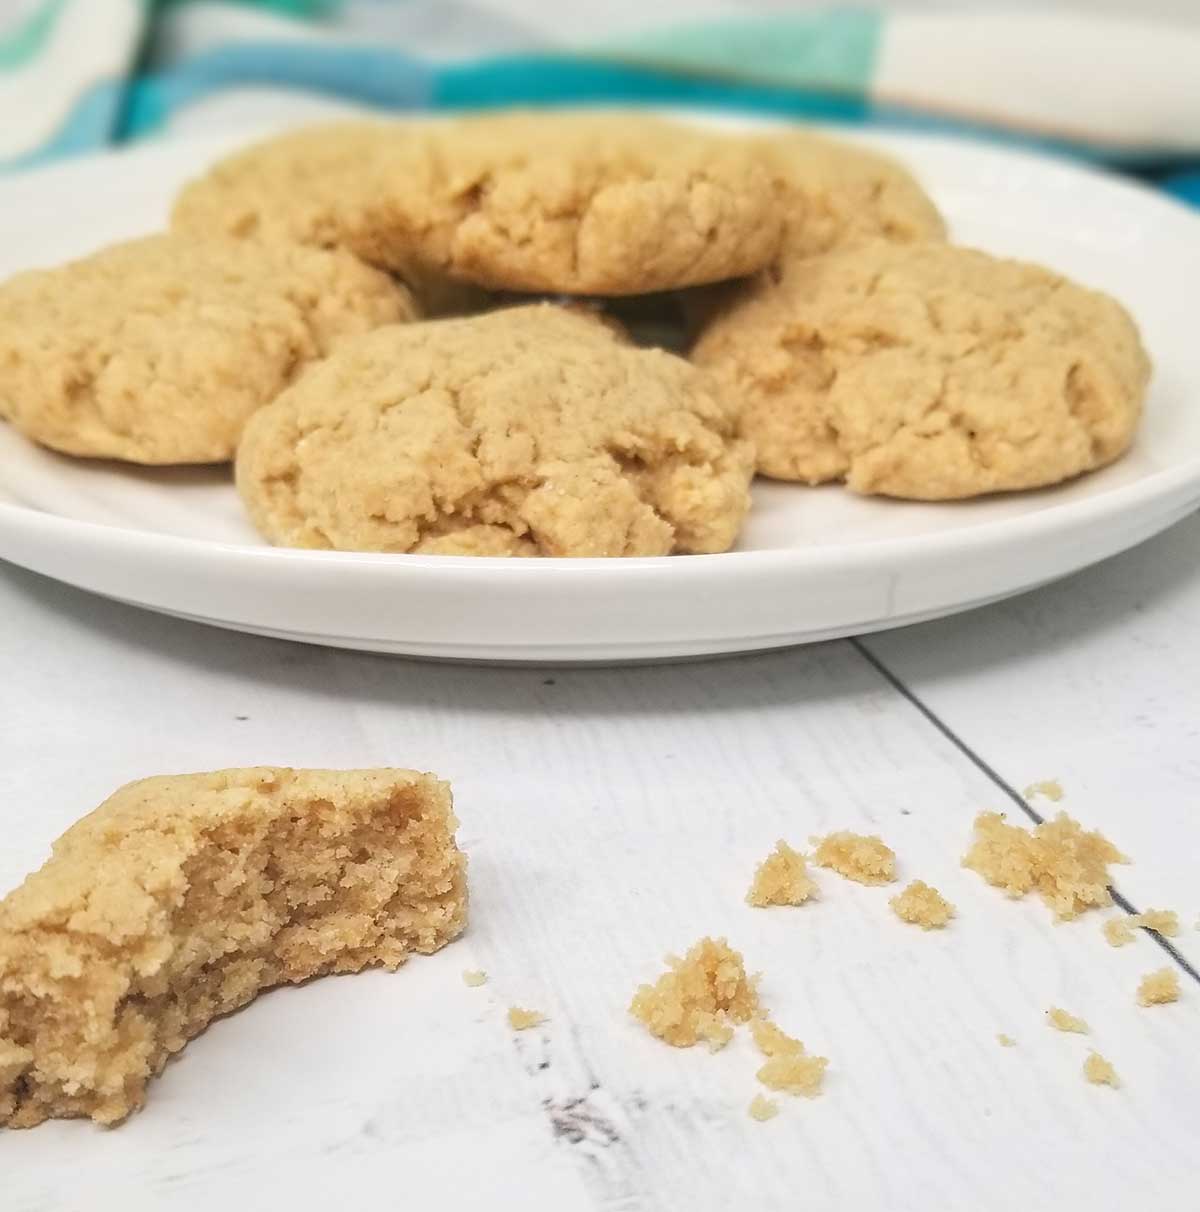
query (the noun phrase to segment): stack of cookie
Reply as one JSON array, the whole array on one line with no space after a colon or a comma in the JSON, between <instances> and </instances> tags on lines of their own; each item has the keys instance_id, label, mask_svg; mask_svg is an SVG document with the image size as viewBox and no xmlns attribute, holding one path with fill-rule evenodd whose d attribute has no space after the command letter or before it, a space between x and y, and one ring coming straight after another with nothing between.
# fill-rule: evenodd
<instances>
[{"instance_id":1,"label":"stack of cookie","mask_svg":"<svg viewBox=\"0 0 1200 1212\"><path fill-rule=\"evenodd\" d=\"M236 460L237 486L256 525L271 542L302 547L436 554L608 556L727 551L749 510L753 474L894 497L939 500L1049 485L1113 461L1130 446L1150 372L1134 323L1118 303L1040 268L949 245L941 215L903 167L878 155L804 132L746 138L628 113L512 113L425 124L347 123L280 136L219 163L180 193L169 233L107 250L58 270L23 275L0 289L0 413L32 439L71 454L160 464ZM662 348L662 318L680 315L686 356ZM618 316L651 317L656 344L635 341Z\"/></svg>"}]
</instances>

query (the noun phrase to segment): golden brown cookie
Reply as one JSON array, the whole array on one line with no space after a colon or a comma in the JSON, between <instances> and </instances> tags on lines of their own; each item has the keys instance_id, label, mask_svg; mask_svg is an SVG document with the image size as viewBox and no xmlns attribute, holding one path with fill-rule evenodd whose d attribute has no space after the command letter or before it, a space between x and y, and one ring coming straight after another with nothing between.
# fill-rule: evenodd
<instances>
[{"instance_id":1,"label":"golden brown cookie","mask_svg":"<svg viewBox=\"0 0 1200 1212\"><path fill-rule=\"evenodd\" d=\"M382 244L386 233L381 208L389 164L403 154L407 127L395 122L340 122L307 127L262 140L216 163L206 173L184 187L176 199L172 215L173 229L201 236L258 237L326 248L346 248L367 261L393 269L401 253Z\"/></svg>"},{"instance_id":2,"label":"golden brown cookie","mask_svg":"<svg viewBox=\"0 0 1200 1212\"><path fill-rule=\"evenodd\" d=\"M869 149L803 130L748 141L767 167L782 208L784 227L779 253L765 273L777 281L788 262L880 240L899 243L942 241L946 234L946 225L936 206L906 168L893 159ZM742 283L728 282L681 292L679 297L686 330L694 339L711 318L739 294Z\"/></svg>"},{"instance_id":3,"label":"golden brown cookie","mask_svg":"<svg viewBox=\"0 0 1200 1212\"><path fill-rule=\"evenodd\" d=\"M541 303L470 318L388 327L344 345L253 419L245 433L237 458L237 486L259 530L274 543L302 547L442 554L612 556L724 551L734 542L748 505L753 451L734 437L735 411L700 370L664 351L636 349L592 316Z\"/></svg>"},{"instance_id":4,"label":"golden brown cookie","mask_svg":"<svg viewBox=\"0 0 1200 1212\"><path fill-rule=\"evenodd\" d=\"M326 354L340 338L413 317L411 299L403 287L344 252L326 252L294 245L272 245L160 235L111 247L61 268L25 273L0 286L0 413L30 438L66 453L152 464L219 462L231 458L245 418L285 387L308 361Z\"/></svg>"},{"instance_id":5,"label":"golden brown cookie","mask_svg":"<svg viewBox=\"0 0 1200 1212\"><path fill-rule=\"evenodd\" d=\"M422 283L447 278L494 289L587 294L635 294L744 275L765 266L777 251L782 218L766 164L744 143L634 113L509 113L419 124L354 123L312 128L272 139L222 162L180 193L172 221L177 230L293 239L325 247L346 247L364 259Z\"/></svg>"},{"instance_id":6,"label":"golden brown cookie","mask_svg":"<svg viewBox=\"0 0 1200 1212\"><path fill-rule=\"evenodd\" d=\"M477 117L430 128L425 158L396 191L396 224L410 232L415 252L434 269L492 288L582 294L641 294L750 274L768 264L778 249L782 218L766 166L745 143L637 113L579 112L519 112Z\"/></svg>"},{"instance_id":7,"label":"golden brown cookie","mask_svg":"<svg viewBox=\"0 0 1200 1212\"><path fill-rule=\"evenodd\" d=\"M943 244L874 244L789 263L779 282L755 281L705 329L692 357L742 402L741 432L757 446L759 471L771 477L815 483L842 478L856 491L935 501L1052 484L1111 462L1128 448L1139 418L1151 368L1135 325L1122 307L1106 295L1085 289L1044 268Z\"/></svg>"},{"instance_id":8,"label":"golden brown cookie","mask_svg":"<svg viewBox=\"0 0 1200 1212\"><path fill-rule=\"evenodd\" d=\"M394 222L396 188L429 162L421 124L377 121L347 121L306 127L268 138L223 159L182 189L172 209L173 230L198 237L250 238L297 243L324 249L346 249L371 265L400 275L414 292L425 314L451 314L478 309L486 303L485 293L413 262L410 231Z\"/></svg>"},{"instance_id":9,"label":"golden brown cookie","mask_svg":"<svg viewBox=\"0 0 1200 1212\"><path fill-rule=\"evenodd\" d=\"M890 157L866 148L803 131L761 139L757 148L772 169L783 200L786 224L779 257L784 262L878 240L900 243L942 240L946 234L945 222L933 202L906 168Z\"/></svg>"},{"instance_id":10,"label":"golden brown cookie","mask_svg":"<svg viewBox=\"0 0 1200 1212\"><path fill-rule=\"evenodd\" d=\"M331 771L259 768L153 778L129 784L59 837L46 864L0 903L0 1126L30 1127L50 1117L87 1116L104 1124L118 1121L143 1104L147 1082L210 1021L245 1004L267 987L378 965L395 970L412 952L431 953L459 935L466 918L465 859L455 845L450 789L431 775L396 769Z\"/></svg>"}]
</instances>

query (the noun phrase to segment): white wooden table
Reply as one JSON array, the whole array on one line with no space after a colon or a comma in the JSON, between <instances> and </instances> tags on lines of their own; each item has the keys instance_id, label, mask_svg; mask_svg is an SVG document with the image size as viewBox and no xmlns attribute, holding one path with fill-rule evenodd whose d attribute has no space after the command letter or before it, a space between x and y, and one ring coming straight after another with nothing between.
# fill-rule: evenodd
<instances>
[{"instance_id":1,"label":"white wooden table","mask_svg":"<svg viewBox=\"0 0 1200 1212\"><path fill-rule=\"evenodd\" d=\"M124 781L152 773L252 764L419 766L452 779L471 865L472 923L461 942L395 973L333 978L270 994L197 1039L152 1087L147 1108L114 1132L71 1121L0 1135L0 1207L4 1212L251 1208L796 1209L872 1212L1093 1212L1144 1205L1168 1212L1197 1208L1200 1064L1200 846L1200 516L1140 549L1026 598L907 631L742 659L619 670L537 670L435 666L251 638L140 613L0 565L0 891L41 862L52 837ZM1134 905L1178 908L1186 927L1173 957L1147 935L1116 951L1101 938L1102 912L1056 927L1039 901L1011 902L958 864L979 809L1020 810L1016 788L1053 776L1067 789L1062 808L1106 832L1134 858L1118 885ZM743 1032L724 1053L671 1049L650 1038L625 1013L633 988L703 933L725 935L763 975L762 994L780 1024L832 1061L822 1097L781 1100L780 1117L763 1125L747 1116L758 1060ZM960 908L948 931L925 934L891 915L887 890L862 888L821 872L822 900L798 910L755 911L741 901L755 864L775 843L841 827L879 832L898 851L902 878L926 878ZM1185 988L1178 1004L1141 1010L1133 997L1141 973L1176 963ZM1090 1045L1113 1061L1125 1085L1120 1091L1085 1084L1080 1067ZM1051 1003L1087 1018L1092 1037L1059 1035L1041 1021ZM513 1002L548 1013L544 1028L514 1035L503 1017ZM488 985L467 989L460 973L483 967Z\"/></svg>"}]
</instances>

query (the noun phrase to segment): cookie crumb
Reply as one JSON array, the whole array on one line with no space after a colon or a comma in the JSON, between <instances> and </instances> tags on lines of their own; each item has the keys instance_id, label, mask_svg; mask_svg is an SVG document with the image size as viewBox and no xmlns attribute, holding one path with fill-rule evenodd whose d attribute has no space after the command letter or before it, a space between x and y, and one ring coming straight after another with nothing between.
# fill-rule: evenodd
<instances>
[{"instance_id":1,"label":"cookie crumb","mask_svg":"<svg viewBox=\"0 0 1200 1212\"><path fill-rule=\"evenodd\" d=\"M1030 831L1007 823L1002 813L982 812L975 820L973 842L961 863L1016 899L1034 889L1060 920L1072 919L1087 908L1111 904L1109 864L1129 861L1099 831L1086 831L1064 812Z\"/></svg>"},{"instance_id":2,"label":"cookie crumb","mask_svg":"<svg viewBox=\"0 0 1200 1212\"><path fill-rule=\"evenodd\" d=\"M761 1094L756 1094L749 1104L748 1110L750 1117L759 1122L764 1122L773 1118L779 1113L779 1108L777 1103Z\"/></svg>"},{"instance_id":3,"label":"cookie crumb","mask_svg":"<svg viewBox=\"0 0 1200 1212\"><path fill-rule=\"evenodd\" d=\"M1151 909L1137 915L1138 923L1144 928L1155 932L1164 937L1176 937L1180 931L1180 926L1177 912L1170 910L1157 910Z\"/></svg>"},{"instance_id":4,"label":"cookie crumb","mask_svg":"<svg viewBox=\"0 0 1200 1212\"><path fill-rule=\"evenodd\" d=\"M1064 796L1064 791L1058 780L1051 779L1035 782L1026 787L1023 794L1026 799L1040 796L1055 802L1061 801Z\"/></svg>"},{"instance_id":5,"label":"cookie crumb","mask_svg":"<svg viewBox=\"0 0 1200 1212\"><path fill-rule=\"evenodd\" d=\"M750 1028L755 1044L763 1055L769 1058L780 1056L800 1054L804 1051L802 1043L786 1033L768 1018L763 1015L750 1020Z\"/></svg>"},{"instance_id":6,"label":"cookie crumb","mask_svg":"<svg viewBox=\"0 0 1200 1212\"><path fill-rule=\"evenodd\" d=\"M781 838L772 853L759 864L746 897L747 903L756 907L779 906L798 906L816 895L817 886L808 873L805 855L792 848Z\"/></svg>"},{"instance_id":7,"label":"cookie crumb","mask_svg":"<svg viewBox=\"0 0 1200 1212\"><path fill-rule=\"evenodd\" d=\"M507 1020L511 1028L515 1031L523 1031L539 1025L547 1021L547 1016L535 1010L512 1006L507 1010Z\"/></svg>"},{"instance_id":8,"label":"cookie crumb","mask_svg":"<svg viewBox=\"0 0 1200 1212\"><path fill-rule=\"evenodd\" d=\"M814 1096L819 1093L828 1063L827 1058L807 1053L802 1042L788 1035L768 1019L760 1017L751 1020L751 1031L756 1045L768 1061L756 1073L758 1080L771 1089L796 1095Z\"/></svg>"},{"instance_id":9,"label":"cookie crumb","mask_svg":"<svg viewBox=\"0 0 1200 1212\"><path fill-rule=\"evenodd\" d=\"M1165 967L1146 974L1139 984L1137 992L1137 1003L1144 1007L1175 1002L1180 998L1180 986L1177 972L1174 968Z\"/></svg>"},{"instance_id":10,"label":"cookie crumb","mask_svg":"<svg viewBox=\"0 0 1200 1212\"><path fill-rule=\"evenodd\" d=\"M866 885L879 885L895 881L895 854L878 836L857 834L850 831L838 831L819 839L812 839L818 843L813 859L818 866L829 868L847 878Z\"/></svg>"},{"instance_id":11,"label":"cookie crumb","mask_svg":"<svg viewBox=\"0 0 1200 1212\"><path fill-rule=\"evenodd\" d=\"M951 904L935 889L919 880L914 880L899 894L891 898L889 903L899 918L906 922L919 925L925 930L943 928L956 913L955 907Z\"/></svg>"},{"instance_id":12,"label":"cookie crumb","mask_svg":"<svg viewBox=\"0 0 1200 1212\"><path fill-rule=\"evenodd\" d=\"M1156 910L1152 909L1139 914L1132 914L1112 919L1103 924L1103 934L1112 947L1123 946L1133 941L1135 929L1139 927L1151 930L1165 937L1176 937L1180 929L1178 914L1171 910Z\"/></svg>"},{"instance_id":13,"label":"cookie crumb","mask_svg":"<svg viewBox=\"0 0 1200 1212\"><path fill-rule=\"evenodd\" d=\"M1046 1013L1048 1024L1058 1031L1084 1034L1089 1033L1088 1024L1082 1019L1058 1007L1050 1007Z\"/></svg>"},{"instance_id":14,"label":"cookie crumb","mask_svg":"<svg viewBox=\"0 0 1200 1212\"><path fill-rule=\"evenodd\" d=\"M487 979L487 973L482 970L463 970L462 975L463 983L470 987L479 987L486 983Z\"/></svg>"},{"instance_id":15,"label":"cookie crumb","mask_svg":"<svg viewBox=\"0 0 1200 1212\"><path fill-rule=\"evenodd\" d=\"M1016 1041L1011 1037L1003 1033L998 1033L996 1036L997 1042L1003 1047L1008 1048L1016 1046Z\"/></svg>"},{"instance_id":16,"label":"cookie crumb","mask_svg":"<svg viewBox=\"0 0 1200 1212\"><path fill-rule=\"evenodd\" d=\"M1083 1066L1083 1072L1087 1081L1093 1084L1105 1084L1115 1089L1121 1086L1113 1065L1096 1052L1092 1051L1085 1060Z\"/></svg>"},{"instance_id":17,"label":"cookie crumb","mask_svg":"<svg viewBox=\"0 0 1200 1212\"><path fill-rule=\"evenodd\" d=\"M729 947L726 940L704 937L682 957L667 956L668 970L653 985L641 984L631 1002L630 1011L654 1035L672 1046L689 1047L704 1039L713 1051L723 1047L733 1037L730 1022L741 1023L750 1020L759 1006L755 979L747 978L741 954Z\"/></svg>"}]
</instances>

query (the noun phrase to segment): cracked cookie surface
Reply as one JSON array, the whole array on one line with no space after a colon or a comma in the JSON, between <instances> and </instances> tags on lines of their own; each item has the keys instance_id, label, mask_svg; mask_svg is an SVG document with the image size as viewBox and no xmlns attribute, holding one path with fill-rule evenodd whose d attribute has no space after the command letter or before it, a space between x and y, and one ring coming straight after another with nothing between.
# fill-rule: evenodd
<instances>
[{"instance_id":1,"label":"cracked cookie surface","mask_svg":"<svg viewBox=\"0 0 1200 1212\"><path fill-rule=\"evenodd\" d=\"M744 276L765 266L778 251L783 213L766 164L750 144L641 114L521 111L426 123L337 123L283 134L229 157L182 190L171 217L176 230L294 240L323 247L342 247L409 280L420 298L433 292L431 311L446 311L456 283L494 289L584 294L636 294Z\"/></svg>"},{"instance_id":2,"label":"cracked cookie surface","mask_svg":"<svg viewBox=\"0 0 1200 1212\"><path fill-rule=\"evenodd\" d=\"M900 163L878 152L804 131L758 140L757 147L773 171L784 200L785 226L778 260L785 262L879 240L900 243L942 240L946 234L945 220L918 182Z\"/></svg>"},{"instance_id":3,"label":"cracked cookie surface","mask_svg":"<svg viewBox=\"0 0 1200 1212\"><path fill-rule=\"evenodd\" d=\"M765 282L778 281L790 262L882 240L897 243L942 241L946 236L946 222L919 183L899 162L868 148L800 130L748 141L770 173L783 216L783 232L778 253L762 274ZM731 281L680 293L686 329L694 336L742 291L743 283Z\"/></svg>"},{"instance_id":4,"label":"cracked cookie surface","mask_svg":"<svg viewBox=\"0 0 1200 1212\"><path fill-rule=\"evenodd\" d=\"M595 317L542 303L474 317L384 328L346 344L251 420L237 455L237 484L255 524L271 542L298 547L473 555L621 556L724 551L733 543L748 508L753 448L735 437L736 411L701 370L664 351L635 348Z\"/></svg>"},{"instance_id":5,"label":"cracked cookie surface","mask_svg":"<svg viewBox=\"0 0 1200 1212\"><path fill-rule=\"evenodd\" d=\"M427 315L468 311L483 303L483 293L416 265L413 258L411 232L395 223L393 200L411 175L425 173L430 164L423 124L379 121L346 121L308 126L267 138L224 158L184 186L176 198L171 215L172 228L182 234L296 243L323 249L345 249L371 265L398 274L410 286Z\"/></svg>"},{"instance_id":6,"label":"cracked cookie surface","mask_svg":"<svg viewBox=\"0 0 1200 1212\"><path fill-rule=\"evenodd\" d=\"M813 483L841 479L858 491L931 501L1053 484L1113 461L1129 447L1139 418L1151 367L1132 319L1116 301L1037 266L943 244L896 245L880 242L787 264L778 283L761 279L749 285L705 328L691 355L742 403L741 430L758 448L758 471L771 477Z\"/></svg>"},{"instance_id":7,"label":"cracked cookie surface","mask_svg":"<svg viewBox=\"0 0 1200 1212\"><path fill-rule=\"evenodd\" d=\"M375 122L339 122L305 127L257 142L222 159L179 191L172 210L173 229L202 236L253 237L325 248L345 248L373 264L395 269L404 250L388 246L381 208L388 174L401 168L409 129L399 123Z\"/></svg>"},{"instance_id":8,"label":"cracked cookie surface","mask_svg":"<svg viewBox=\"0 0 1200 1212\"><path fill-rule=\"evenodd\" d=\"M156 464L220 462L231 458L246 417L285 387L307 361L325 355L340 338L415 315L407 290L345 252L159 235L114 246L59 268L20 274L0 287L0 414L33 440L70 454Z\"/></svg>"},{"instance_id":9,"label":"cracked cookie surface","mask_svg":"<svg viewBox=\"0 0 1200 1212\"><path fill-rule=\"evenodd\" d=\"M369 219L383 239L427 271L491 288L558 293L623 295L670 289L749 274L765 266L776 253L781 233L781 208L763 161L747 143L639 114L515 112L430 124L404 142L403 156L390 160L380 203Z\"/></svg>"}]
</instances>

